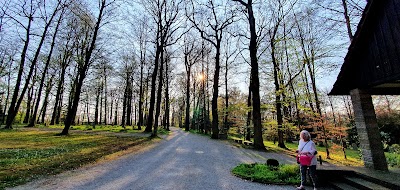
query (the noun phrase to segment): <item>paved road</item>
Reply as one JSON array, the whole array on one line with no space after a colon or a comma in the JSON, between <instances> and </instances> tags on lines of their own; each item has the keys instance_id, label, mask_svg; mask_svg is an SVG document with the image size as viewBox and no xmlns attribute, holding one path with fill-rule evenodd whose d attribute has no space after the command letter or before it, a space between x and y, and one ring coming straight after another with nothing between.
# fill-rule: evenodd
<instances>
[{"instance_id":1,"label":"paved road","mask_svg":"<svg viewBox=\"0 0 400 190\"><path fill-rule=\"evenodd\" d=\"M180 130L172 128L172 133L154 148L139 154L126 155L116 160L79 169L34 182L14 189L79 189L85 190L94 189L98 190L121 189L129 189L152 190L160 189L165 190L193 190L238 189L274 189L278 190L295 189L294 186L285 186L265 185L253 182L243 180L234 176L230 173L231 169L240 163L264 162L269 158L276 158L282 163L291 163L295 159L285 155L274 153L259 152L236 147L224 141L213 140L208 137L191 134Z\"/></svg>"}]
</instances>

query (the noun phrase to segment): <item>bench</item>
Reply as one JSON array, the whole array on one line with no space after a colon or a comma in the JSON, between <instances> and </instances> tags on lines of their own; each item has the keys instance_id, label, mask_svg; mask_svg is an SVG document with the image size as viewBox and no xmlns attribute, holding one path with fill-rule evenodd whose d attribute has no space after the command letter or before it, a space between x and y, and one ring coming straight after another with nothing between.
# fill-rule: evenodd
<instances>
[{"instance_id":1,"label":"bench","mask_svg":"<svg viewBox=\"0 0 400 190\"><path fill-rule=\"evenodd\" d=\"M253 145L253 142L249 141L244 141L244 144L249 146Z\"/></svg>"}]
</instances>

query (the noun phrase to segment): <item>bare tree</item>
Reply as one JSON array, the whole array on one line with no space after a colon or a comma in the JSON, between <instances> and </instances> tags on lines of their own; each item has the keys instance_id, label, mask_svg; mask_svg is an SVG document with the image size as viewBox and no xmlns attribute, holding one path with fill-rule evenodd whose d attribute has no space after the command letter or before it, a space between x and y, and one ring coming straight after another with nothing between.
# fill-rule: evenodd
<instances>
[{"instance_id":1,"label":"bare tree","mask_svg":"<svg viewBox=\"0 0 400 190\"><path fill-rule=\"evenodd\" d=\"M236 57L233 56L238 55L237 52L238 49L233 49L231 41L227 40L224 46L225 70L224 74L225 84L225 102L224 121L224 128L227 129L229 128L228 120L229 110L229 100L228 81L228 75L229 69L230 71L233 66L233 62L235 62L231 59Z\"/></svg>"},{"instance_id":2,"label":"bare tree","mask_svg":"<svg viewBox=\"0 0 400 190\"><path fill-rule=\"evenodd\" d=\"M191 129L189 128L190 122L190 88L192 71L192 67L195 63L199 61L201 57L200 53L196 47L197 45L195 40L194 39L193 35L185 35L183 47L184 61L186 73L186 104L185 125L185 130L188 131Z\"/></svg>"},{"instance_id":3,"label":"bare tree","mask_svg":"<svg viewBox=\"0 0 400 190\"><path fill-rule=\"evenodd\" d=\"M19 91L23 73L24 69L25 62L27 58L27 52L30 40L31 34L31 27L35 13L38 10L37 3L32 1L28 2L24 2L21 6L21 10L14 13L18 15L22 14L21 16L26 19L28 19L27 26L23 25L23 21L18 20L14 15L7 15L11 18L18 24L25 29L25 34L24 45L23 49L21 53L21 59L20 66L16 83L12 99L10 106L8 110L8 114L5 128L10 129L12 128L12 124L21 104L24 97L25 93L28 88L34 70L40 54L41 49L48 33L48 29L51 27L52 21L55 17L60 9L62 5L61 1L59 0L57 4L53 10L49 15L44 15L43 17L45 25L40 38L35 54L30 64L29 70L25 80L25 83L19 96ZM25 6L29 6L28 8Z\"/></svg>"},{"instance_id":4,"label":"bare tree","mask_svg":"<svg viewBox=\"0 0 400 190\"><path fill-rule=\"evenodd\" d=\"M280 30L284 25L283 23L286 16L290 13L293 8L296 1L284 0L277 0L272 2L271 7L271 29L268 31L269 35L269 39L271 55L271 60L273 64L273 71L275 90L275 104L277 120L278 130L278 146L282 148L286 148L286 145L284 143L283 112L282 114L283 102L286 95L284 94L283 73L281 64L279 58L278 59L277 44Z\"/></svg>"},{"instance_id":5,"label":"bare tree","mask_svg":"<svg viewBox=\"0 0 400 190\"><path fill-rule=\"evenodd\" d=\"M75 79L74 90L72 100L70 103L65 121L65 126L63 130L60 135L67 135L70 127L72 124L75 118L79 102L82 87L84 79L86 78L87 72L91 64L91 60L92 54L95 48L96 42L101 24L103 18L106 12L106 8L112 3L105 0L101 0L99 3L99 12L95 22L94 26L91 31L87 31L86 35L87 33L86 39L91 43L83 47L79 56L78 61L78 71L77 75Z\"/></svg>"},{"instance_id":6,"label":"bare tree","mask_svg":"<svg viewBox=\"0 0 400 190\"><path fill-rule=\"evenodd\" d=\"M39 88L37 92L37 97L35 106L33 111L33 115L31 117L28 127L34 127L36 123L37 120L36 120L39 107L40 99L41 101L41 96L44 85L45 80L51 60L53 52L55 46L55 42L57 37L58 31L59 33L59 28L61 24L65 11L64 7L62 7L62 10L60 14L55 28L54 31L50 48L49 52L47 56L45 66L42 74L40 83L39 84ZM63 6L65 5L61 5L61 3L59 0L60 5L59 5L58 4L56 9L58 9L58 6Z\"/></svg>"},{"instance_id":7,"label":"bare tree","mask_svg":"<svg viewBox=\"0 0 400 190\"><path fill-rule=\"evenodd\" d=\"M171 52L167 52L166 54L165 63L165 117L164 115L165 119L164 125L165 129L169 131L170 123L170 107L171 103L170 96L169 90L170 92L170 79L172 74L170 73L172 70L171 60L173 55Z\"/></svg>"},{"instance_id":8,"label":"bare tree","mask_svg":"<svg viewBox=\"0 0 400 190\"><path fill-rule=\"evenodd\" d=\"M260 103L261 105L260 98L260 92L259 87L260 89L259 74L259 66L257 58L257 52L258 50L257 45L257 41L256 24L253 9L253 0L247 0L247 3L243 0L231 0L238 2L246 8L250 32L250 41L249 45L251 69L251 78L250 87L252 94L253 112L252 117L253 115L254 135L254 147L257 149L265 149L262 134L261 112Z\"/></svg>"},{"instance_id":9,"label":"bare tree","mask_svg":"<svg viewBox=\"0 0 400 190\"><path fill-rule=\"evenodd\" d=\"M63 26L63 28L66 32L61 35L59 39L62 39L63 43L59 43L57 48L59 53L57 57L57 66L59 78L57 79L56 92L54 104L51 118L50 125L59 124L60 122L62 103L63 105L63 98L65 82L66 75L67 69L71 64L73 55L73 50L77 44L74 40L75 36L79 35L77 31L79 27L78 18L72 15L73 16L68 17L66 22L66 26Z\"/></svg>"},{"instance_id":10,"label":"bare tree","mask_svg":"<svg viewBox=\"0 0 400 190\"><path fill-rule=\"evenodd\" d=\"M349 0L333 1L335 2L324 0L315 0L312 2L329 13L327 14L323 14L326 20L334 25L339 25L339 28L343 22L346 27L346 33L351 43L354 34L353 30L356 26L357 22L360 18L364 9L366 1L364 0ZM337 19L341 17L341 15L343 19Z\"/></svg>"},{"instance_id":11,"label":"bare tree","mask_svg":"<svg viewBox=\"0 0 400 190\"><path fill-rule=\"evenodd\" d=\"M220 59L221 43L225 29L235 21L234 19L236 16L234 12L228 9L228 7L216 4L212 0L208 0L206 4L203 5L199 4L199 6L204 6L206 9L211 11L211 15L209 16L213 19L207 19L207 23L201 23L202 21L198 18L204 12L196 12L196 8L193 0L192 3L192 8L191 12L187 12L187 16L188 18L201 35L202 38L214 46L216 52L215 57L215 65L213 85L212 110L212 134L211 138L218 139L219 132L218 119L218 106L219 84L219 78L221 65L220 64ZM220 7L225 12L219 13L218 11Z\"/></svg>"},{"instance_id":12,"label":"bare tree","mask_svg":"<svg viewBox=\"0 0 400 190\"><path fill-rule=\"evenodd\" d=\"M150 102L148 115L145 132L151 132L153 126L154 128L152 136L156 136L157 134L158 123L156 122L153 123L154 119L158 120L157 109L155 116L154 113L156 90L156 82L158 74L164 75L159 70L160 65L162 65L164 60L163 58L164 48L176 42L176 39L171 43L171 39L176 31L178 31L179 27L177 23L182 1L171 1L171 2L164 0L143 0L142 4L144 5L146 9L151 15L157 26L155 43L156 47L154 69L151 78L151 85ZM156 106L160 106L158 103Z\"/></svg>"},{"instance_id":13,"label":"bare tree","mask_svg":"<svg viewBox=\"0 0 400 190\"><path fill-rule=\"evenodd\" d=\"M122 103L123 103L122 108L122 121L121 126L126 129L126 125L131 125L130 121L131 119L131 109L132 95L133 89L132 91L133 86L132 85L133 81L133 77L135 65L136 64L135 60L128 56L124 56L123 61L123 67L121 73L123 73L122 76L124 82L124 88L123 86L124 91Z\"/></svg>"},{"instance_id":14,"label":"bare tree","mask_svg":"<svg viewBox=\"0 0 400 190\"><path fill-rule=\"evenodd\" d=\"M51 73L49 78L46 84L45 95L42 106L39 116L41 113L41 117L38 117L37 123L40 123L45 124L45 120L47 109L48 106L50 93L52 89L54 82L55 73ZM39 122L39 118L41 118L40 120Z\"/></svg>"},{"instance_id":15,"label":"bare tree","mask_svg":"<svg viewBox=\"0 0 400 190\"><path fill-rule=\"evenodd\" d=\"M138 39L140 55L140 75L139 94L139 112L138 127L139 131L143 125L143 120L144 118L143 113L144 107L143 109L144 97L144 68L146 64L146 60L147 48L146 50L148 36L147 35L147 26L146 19L145 16L139 26L138 32L139 32Z\"/></svg>"}]
</instances>

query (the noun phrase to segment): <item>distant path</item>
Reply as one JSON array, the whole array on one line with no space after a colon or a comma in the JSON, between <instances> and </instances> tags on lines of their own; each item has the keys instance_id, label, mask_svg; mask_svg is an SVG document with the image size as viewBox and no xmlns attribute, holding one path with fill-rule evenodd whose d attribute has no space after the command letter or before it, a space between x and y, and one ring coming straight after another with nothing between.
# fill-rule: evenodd
<instances>
[{"instance_id":1,"label":"distant path","mask_svg":"<svg viewBox=\"0 0 400 190\"><path fill-rule=\"evenodd\" d=\"M156 189L177 190L189 190L194 189L198 190L243 189L271 189L278 190L295 189L294 186L285 186L265 185L253 182L243 180L234 176L230 173L231 169L240 163L265 162L267 158L273 158L277 159L282 163L293 163L294 158L282 154L261 152L236 147L224 141L213 140L206 136L197 135L185 132L172 127L172 134L162 141L154 148L139 154L126 155L116 160L91 166L85 167L48 178L17 187L16 189L77 189L88 190L92 189L101 190L127 189L150 190Z\"/></svg>"}]
</instances>

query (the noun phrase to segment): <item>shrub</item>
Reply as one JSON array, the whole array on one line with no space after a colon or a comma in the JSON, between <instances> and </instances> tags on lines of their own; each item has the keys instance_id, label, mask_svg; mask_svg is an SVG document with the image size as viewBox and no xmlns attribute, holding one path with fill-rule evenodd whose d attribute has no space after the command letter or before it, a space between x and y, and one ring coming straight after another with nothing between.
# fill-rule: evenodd
<instances>
[{"instance_id":1,"label":"shrub","mask_svg":"<svg viewBox=\"0 0 400 190\"><path fill-rule=\"evenodd\" d=\"M385 154L387 161L388 165L392 167L399 168L400 168L400 155L397 153L385 153Z\"/></svg>"},{"instance_id":2,"label":"shrub","mask_svg":"<svg viewBox=\"0 0 400 190\"><path fill-rule=\"evenodd\" d=\"M254 164L241 164L233 169L232 172L235 175L244 179L267 184L289 184L291 185L296 184L300 181L300 177L298 165L280 165L274 168L270 167L265 164L256 163Z\"/></svg>"},{"instance_id":3,"label":"shrub","mask_svg":"<svg viewBox=\"0 0 400 190\"><path fill-rule=\"evenodd\" d=\"M400 145L398 144L394 144L392 145L388 148L388 149L390 153L400 153Z\"/></svg>"}]
</instances>

